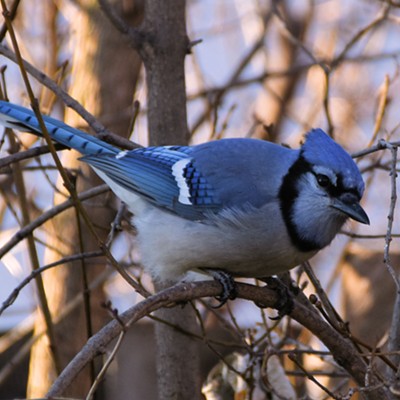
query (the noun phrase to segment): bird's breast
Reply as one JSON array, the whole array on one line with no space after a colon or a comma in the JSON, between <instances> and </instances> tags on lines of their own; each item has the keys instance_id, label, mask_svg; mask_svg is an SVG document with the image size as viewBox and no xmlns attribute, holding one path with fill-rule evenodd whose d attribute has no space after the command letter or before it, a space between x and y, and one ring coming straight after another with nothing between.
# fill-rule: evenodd
<instances>
[{"instance_id":1,"label":"bird's breast","mask_svg":"<svg viewBox=\"0 0 400 400\"><path fill-rule=\"evenodd\" d=\"M186 220L157 208L149 206L146 211L136 215L133 221L138 231L138 237L139 249L144 267L156 278L174 280L178 279L188 271L206 268L218 268L223 269L236 276L249 277L266 277L289 269L311 257L314 253L301 253L292 245L282 218L278 203L272 203L259 208L227 209L203 222Z\"/></svg>"}]
</instances>

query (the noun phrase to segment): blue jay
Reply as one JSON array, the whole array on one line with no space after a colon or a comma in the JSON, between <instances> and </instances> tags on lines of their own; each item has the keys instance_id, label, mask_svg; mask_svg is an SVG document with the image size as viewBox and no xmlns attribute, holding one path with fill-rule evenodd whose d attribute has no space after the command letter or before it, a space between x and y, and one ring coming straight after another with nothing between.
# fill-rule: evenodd
<instances>
[{"instance_id":1,"label":"blue jay","mask_svg":"<svg viewBox=\"0 0 400 400\"><path fill-rule=\"evenodd\" d=\"M170 146L139 148L131 151L124 151L50 117L43 119L52 139L83 154L82 161L88 163L133 213L138 235L138 243L143 265L155 279L177 281L189 271L206 272L217 278L216 270L231 276L262 278L285 271L307 260L331 242L348 218L369 225L368 216L359 204L364 190L364 183L358 168L348 153L320 129L310 130L301 149L292 149L257 139L224 139L194 146ZM41 135L38 122L32 111L16 105L0 101L0 122L5 126Z\"/></svg>"}]
</instances>

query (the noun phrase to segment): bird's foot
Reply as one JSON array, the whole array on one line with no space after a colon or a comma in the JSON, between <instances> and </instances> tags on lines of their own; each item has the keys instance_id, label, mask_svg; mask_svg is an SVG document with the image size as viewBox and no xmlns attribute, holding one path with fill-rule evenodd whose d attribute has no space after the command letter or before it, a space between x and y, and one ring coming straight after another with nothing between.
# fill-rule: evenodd
<instances>
[{"instance_id":1,"label":"bird's foot","mask_svg":"<svg viewBox=\"0 0 400 400\"><path fill-rule=\"evenodd\" d=\"M222 286L222 291L221 295L215 298L219 301L219 304L213 308L219 308L223 306L228 300L234 300L237 296L237 291L236 284L231 274L223 270L219 269L208 269L208 268L204 270L216 281Z\"/></svg>"},{"instance_id":2,"label":"bird's foot","mask_svg":"<svg viewBox=\"0 0 400 400\"><path fill-rule=\"evenodd\" d=\"M286 315L290 314L294 306L293 295L291 291L279 278L271 277L260 279L267 284L267 287L275 291L276 291L278 299L274 307L278 312L278 315L275 317L270 317L271 320L279 320Z\"/></svg>"}]
</instances>

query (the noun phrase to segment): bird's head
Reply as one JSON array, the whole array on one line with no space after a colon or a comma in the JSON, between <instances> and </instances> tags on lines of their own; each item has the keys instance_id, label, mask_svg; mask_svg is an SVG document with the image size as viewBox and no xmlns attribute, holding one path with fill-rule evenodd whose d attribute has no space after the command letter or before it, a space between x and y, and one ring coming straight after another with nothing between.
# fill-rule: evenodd
<instances>
[{"instance_id":1,"label":"bird's head","mask_svg":"<svg viewBox=\"0 0 400 400\"><path fill-rule=\"evenodd\" d=\"M348 218L352 219L365 224L369 224L369 218L359 203L364 191L364 183L358 167L347 152L320 129L314 129L307 134L305 142L300 150L298 158L284 178L280 194L282 212L290 235L294 244L302 250L318 250L330 243Z\"/></svg>"}]
</instances>

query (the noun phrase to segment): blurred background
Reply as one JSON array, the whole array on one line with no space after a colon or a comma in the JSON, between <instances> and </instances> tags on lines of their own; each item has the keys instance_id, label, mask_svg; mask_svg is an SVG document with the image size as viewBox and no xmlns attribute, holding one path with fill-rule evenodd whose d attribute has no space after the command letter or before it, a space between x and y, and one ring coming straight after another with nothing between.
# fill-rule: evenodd
<instances>
[{"instance_id":1,"label":"blurred background","mask_svg":"<svg viewBox=\"0 0 400 400\"><path fill-rule=\"evenodd\" d=\"M186 58L187 111L192 144L227 137L252 137L298 147L304 133L314 127L322 127L350 152L356 154L384 140L398 143L400 135L399 59L400 53L400 5L397 1L361 0L299 0L295 1L241 0L187 0L187 29L190 40L199 41ZM25 0L7 3L18 8L13 24L23 57L35 70L43 72L76 99L109 130L143 145L148 143L146 115L146 93L144 69L137 55L103 15L95 0ZM367 184L363 205L371 220L371 226L349 223L332 244L310 261L331 301L355 334L373 348L385 344L391 320L396 286L399 244L398 208L392 196L396 189L390 175L393 152L384 150L356 158ZM0 399L21 396L38 397L52 378L52 373L44 374L42 341L43 319L37 310L38 296L34 280L20 289L12 305L9 296L32 271L27 241L18 239L18 233L23 225L21 193L16 184L15 171L4 165L0 175L0 301L3 305L0 322ZM233 391L243 392L250 398L264 398L265 388L249 393L245 383L250 361L242 359L232 351L249 346L263 359L265 348L272 347L284 351L295 348L325 350L316 339L296 325L288 327L284 321L276 328L267 317L274 314L242 301L237 301L217 316L201 304L199 308L216 347L204 351L202 382L220 359L220 354L230 354L234 362L247 364L242 381L232 383ZM145 320L131 328L97 398L124 399L155 399L154 359L147 350L152 346L152 321ZM26 193L24 200L33 221L67 199L51 156L47 154L25 160L19 165ZM93 283L92 300L98 307L92 311L94 331L111 317L100 304L109 298L120 313L142 298L116 273L97 256L87 260L89 286ZM61 220L51 220L34 228L33 234L41 267L84 251L73 241L77 237L75 217L72 212ZM76 311L66 311L82 288L82 276L71 278L69 274L74 264L65 262L62 267L51 269L44 274L44 284L53 317L65 320L64 333L71 332L68 320ZM133 229L128 226L129 216L122 218L122 231L111 238L111 250L116 259L136 276L145 287L151 288L151 282L140 270ZM9 58L10 38L2 29L0 55L1 73L10 101L27 106L29 102L18 66ZM41 78L30 80L43 111L85 130L93 131L82 118L65 106L65 99L49 91ZM302 359L309 371L324 375L320 379L333 390L346 389L351 381L328 356ZM88 207L93 211L97 229L107 238L119 204L109 195L89 199ZM324 398L320 388L304 379L294 365L280 358L278 363L287 371L289 389L284 398L308 395L312 398ZM71 152L63 152L63 162L77 178L78 191L89 190L95 179ZM16 151L6 134L0 134L1 157L44 144L28 134L18 135ZM130 24L139 24L143 17L143 0L119 0L112 3ZM390 209L395 212L393 228L387 235ZM78 345L60 358L70 359L83 344ZM301 284L306 278L298 270L292 274ZM83 250L96 252L95 244L86 244ZM290 344L281 345L284 337L291 337Z\"/></svg>"}]
</instances>

